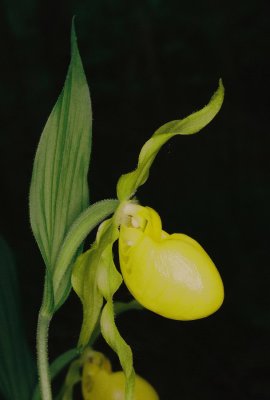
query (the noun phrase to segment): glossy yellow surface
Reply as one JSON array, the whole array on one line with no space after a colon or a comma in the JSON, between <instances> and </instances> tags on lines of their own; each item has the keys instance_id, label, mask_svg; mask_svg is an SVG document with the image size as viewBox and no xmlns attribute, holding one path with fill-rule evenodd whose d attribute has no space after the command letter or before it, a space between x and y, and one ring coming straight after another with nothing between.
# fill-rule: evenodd
<instances>
[{"instance_id":1,"label":"glossy yellow surface","mask_svg":"<svg viewBox=\"0 0 270 400\"><path fill-rule=\"evenodd\" d=\"M110 363L101 353L96 352L92 352L93 355L90 357L89 361L86 360L83 366L82 377L82 392L84 400L125 400L125 377L123 371L111 372ZM136 374L134 393L134 400L160 400L155 390L148 382Z\"/></svg>"},{"instance_id":2,"label":"glossy yellow surface","mask_svg":"<svg viewBox=\"0 0 270 400\"><path fill-rule=\"evenodd\" d=\"M126 208L129 217L121 224L119 242L120 267L125 282L128 288L137 301L150 310L165 317L178 320L192 320L205 317L215 312L222 304L224 297L224 292L222 280L213 262L204 250L196 241L184 234L169 234L162 230L160 217L152 208L133 205Z\"/></svg>"}]
</instances>

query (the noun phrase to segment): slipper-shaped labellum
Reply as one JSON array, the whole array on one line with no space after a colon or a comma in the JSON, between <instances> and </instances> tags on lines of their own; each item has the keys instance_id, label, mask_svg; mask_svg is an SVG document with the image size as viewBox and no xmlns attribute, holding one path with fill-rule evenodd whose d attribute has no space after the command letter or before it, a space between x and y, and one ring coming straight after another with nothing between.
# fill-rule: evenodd
<instances>
[{"instance_id":1,"label":"slipper-shaped labellum","mask_svg":"<svg viewBox=\"0 0 270 400\"><path fill-rule=\"evenodd\" d=\"M221 278L213 262L204 250L195 240L184 234L169 234L162 230L160 217L153 209L129 203L125 205L123 212L126 216L121 225L120 230L119 244L120 266L125 283L136 300L146 308L165 317L178 320L192 320L205 317L215 312L222 304L224 297L224 290Z\"/></svg>"},{"instance_id":2,"label":"slipper-shaped labellum","mask_svg":"<svg viewBox=\"0 0 270 400\"><path fill-rule=\"evenodd\" d=\"M84 362L82 374L82 392L84 400L125 400L125 377L123 371L112 372L110 362L100 353L93 351L90 359ZM159 400L159 397L153 387L144 379L137 375L136 375L135 379L134 396L134 400Z\"/></svg>"}]
</instances>

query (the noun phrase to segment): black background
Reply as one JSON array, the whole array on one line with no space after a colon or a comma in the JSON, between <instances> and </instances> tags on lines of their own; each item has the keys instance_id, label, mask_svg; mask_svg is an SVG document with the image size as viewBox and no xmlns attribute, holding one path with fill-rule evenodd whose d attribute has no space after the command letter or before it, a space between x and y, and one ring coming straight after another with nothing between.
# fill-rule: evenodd
<instances>
[{"instance_id":1,"label":"black background","mask_svg":"<svg viewBox=\"0 0 270 400\"><path fill-rule=\"evenodd\" d=\"M133 349L136 370L156 387L162 400L221 399L270 399L270 377L269 222L269 67L270 37L267 1L203 1L157 0L131 1L103 0L54 2L4 0L1 4L0 112L1 116L0 167L1 175L0 230L15 252L19 271L25 324L29 341L34 351L36 317L41 301L44 268L28 223L28 194L33 158L42 129L63 84L69 60L69 39L71 18L75 13L79 45L91 92L94 117L93 130L93 150L89 178L92 202L115 196L115 186L119 175L134 169L141 146L160 125L170 120L183 117L206 104L217 87L218 79L222 76L226 92L224 105L215 120L198 135L174 138L162 149L153 166L149 180L138 192L139 201L156 209L162 217L164 229L169 232L183 232L197 239L213 258L223 278L226 294L225 302L219 312L204 320L189 322L179 322L166 320L147 311L130 313L118 319L119 329ZM72 296L54 318L50 336L50 353L52 358L76 344L81 318L81 307L76 297ZM101 339L96 346L113 358L115 369L119 368L116 359ZM121 297L128 299L126 291L122 288Z\"/></svg>"}]
</instances>

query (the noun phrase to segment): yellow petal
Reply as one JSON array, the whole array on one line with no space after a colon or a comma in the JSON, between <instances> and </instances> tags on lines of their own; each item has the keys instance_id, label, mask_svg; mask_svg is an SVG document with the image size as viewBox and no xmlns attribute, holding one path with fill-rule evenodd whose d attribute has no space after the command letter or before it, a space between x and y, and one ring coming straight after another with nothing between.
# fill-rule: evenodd
<instances>
[{"instance_id":1,"label":"yellow petal","mask_svg":"<svg viewBox=\"0 0 270 400\"><path fill-rule=\"evenodd\" d=\"M124 280L128 288L137 301L150 310L165 317L180 320L191 320L205 317L213 313L221 306L224 296L223 282L213 262L204 250L194 239L182 234L175 234L169 235L162 230L159 215L153 210L145 207L144 211L140 210L140 215L146 219L145 228L135 227L130 224L121 226L120 231L119 244L120 266Z\"/></svg>"}]
</instances>

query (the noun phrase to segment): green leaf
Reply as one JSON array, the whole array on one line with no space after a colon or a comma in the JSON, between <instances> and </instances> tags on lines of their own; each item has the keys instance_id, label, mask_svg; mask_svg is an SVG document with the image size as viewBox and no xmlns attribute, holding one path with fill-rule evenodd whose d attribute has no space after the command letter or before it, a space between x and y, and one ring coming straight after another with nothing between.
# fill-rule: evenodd
<instances>
[{"instance_id":1,"label":"green leaf","mask_svg":"<svg viewBox=\"0 0 270 400\"><path fill-rule=\"evenodd\" d=\"M126 200L133 196L140 185L141 186L148 178L150 168L156 156L163 145L171 138L176 135L190 135L198 132L203 128L213 119L220 109L224 98L224 88L220 79L218 89L212 97L208 105L196 112L181 120L177 120L169 122L160 127L149 140L145 143L140 152L137 168L132 172L121 176L117 185L117 195L120 201Z\"/></svg>"},{"instance_id":2,"label":"green leaf","mask_svg":"<svg viewBox=\"0 0 270 400\"><path fill-rule=\"evenodd\" d=\"M4 240L0 236L0 328L0 390L5 400L29 400L31 395L37 374L32 355L30 351L25 337L21 315L18 283L15 265L12 253Z\"/></svg>"},{"instance_id":3,"label":"green leaf","mask_svg":"<svg viewBox=\"0 0 270 400\"><path fill-rule=\"evenodd\" d=\"M87 177L91 146L92 112L89 91L77 45L75 30L73 24L71 38L71 59L64 87L49 117L42 134L35 157L30 192L30 218L32 229L47 268L54 271L58 253L67 232L74 221L89 204L89 199Z\"/></svg>"}]
</instances>

